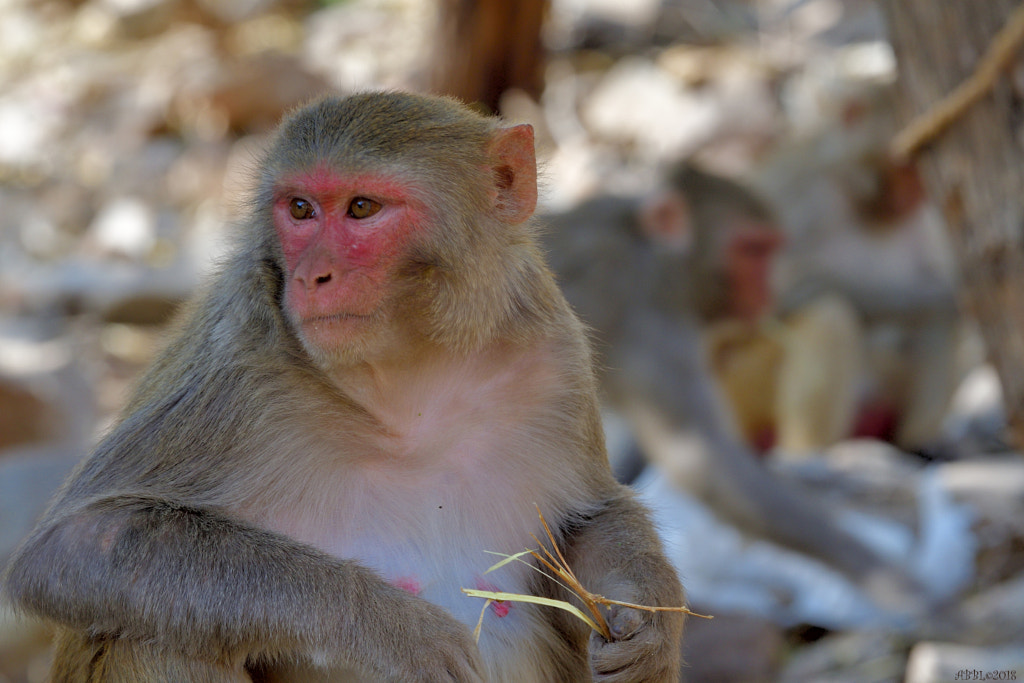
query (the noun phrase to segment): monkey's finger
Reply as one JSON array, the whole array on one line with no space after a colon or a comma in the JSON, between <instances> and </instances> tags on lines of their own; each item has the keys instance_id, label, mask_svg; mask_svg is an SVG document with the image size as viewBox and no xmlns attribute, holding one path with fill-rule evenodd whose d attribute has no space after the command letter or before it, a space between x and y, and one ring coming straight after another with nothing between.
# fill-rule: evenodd
<instances>
[{"instance_id":1,"label":"monkey's finger","mask_svg":"<svg viewBox=\"0 0 1024 683\"><path fill-rule=\"evenodd\" d=\"M628 640L638 631L651 622L649 614L638 610L618 605L611 605L606 620L614 641Z\"/></svg>"},{"instance_id":2,"label":"monkey's finger","mask_svg":"<svg viewBox=\"0 0 1024 683\"><path fill-rule=\"evenodd\" d=\"M608 641L596 634L591 638L590 657L595 683L621 683L672 680L661 667L666 658L657 656L658 652L666 645L660 633L655 629L643 626L626 640Z\"/></svg>"}]
</instances>

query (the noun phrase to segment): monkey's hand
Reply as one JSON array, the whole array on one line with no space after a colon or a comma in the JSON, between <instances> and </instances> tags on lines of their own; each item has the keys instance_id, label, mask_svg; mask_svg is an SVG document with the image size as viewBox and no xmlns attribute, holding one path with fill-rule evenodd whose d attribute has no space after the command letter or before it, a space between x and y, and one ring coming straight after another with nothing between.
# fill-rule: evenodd
<instances>
[{"instance_id":1,"label":"monkey's hand","mask_svg":"<svg viewBox=\"0 0 1024 683\"><path fill-rule=\"evenodd\" d=\"M595 631L590 637L590 661L595 683L674 682L679 681L678 658L678 628L671 627L668 622L682 619L682 615L667 613L653 613L615 605L609 608L606 619L613 638L609 641Z\"/></svg>"},{"instance_id":2,"label":"monkey's hand","mask_svg":"<svg viewBox=\"0 0 1024 683\"><path fill-rule=\"evenodd\" d=\"M445 610L422 599L405 595L407 599L399 611L392 612L396 620L387 626L393 636L386 639L388 650L377 652L381 670L375 672L382 680L415 683L484 683L485 669L477 646L468 628Z\"/></svg>"}]
</instances>

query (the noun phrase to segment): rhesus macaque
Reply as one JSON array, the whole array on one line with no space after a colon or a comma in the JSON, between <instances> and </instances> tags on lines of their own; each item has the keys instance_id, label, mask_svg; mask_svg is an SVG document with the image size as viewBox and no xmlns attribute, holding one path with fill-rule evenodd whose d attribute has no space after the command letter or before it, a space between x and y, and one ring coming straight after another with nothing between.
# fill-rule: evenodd
<instances>
[{"instance_id":1,"label":"rhesus macaque","mask_svg":"<svg viewBox=\"0 0 1024 683\"><path fill-rule=\"evenodd\" d=\"M644 455L662 469L669 478L739 526L827 561L859 581L884 576L902 583L901 575L872 551L838 527L831 510L765 468L740 437L727 406L709 369L702 332L707 324L724 318L756 319L770 301L766 270L781 236L765 205L741 185L685 164L668 173L665 191L652 200L606 196L588 200L568 213L546 217L545 247L567 298L595 334L605 370L602 379L608 402L626 417Z\"/></svg>"},{"instance_id":2,"label":"rhesus macaque","mask_svg":"<svg viewBox=\"0 0 1024 683\"><path fill-rule=\"evenodd\" d=\"M689 164L679 164L666 173L665 188L646 203L640 214L641 226L651 238L679 251L685 282L680 283L684 297L688 297L701 325L710 370L729 407L740 434L754 447L767 447L775 437L774 382L787 351L774 326L765 324L775 302L771 282L774 262L784 238L771 208L756 194L735 181L703 171Z\"/></svg>"},{"instance_id":3,"label":"rhesus macaque","mask_svg":"<svg viewBox=\"0 0 1024 683\"><path fill-rule=\"evenodd\" d=\"M777 311L790 328L791 359L780 371L778 453L786 458L812 454L842 438L864 435L886 439L907 450L928 451L940 440L942 423L954 392L971 360L963 357L970 335L957 305L955 264L940 215L925 195L916 167L889 159L884 152L895 129L890 85L855 81L840 86L842 92L828 101L820 130L802 140L785 142L762 162L751 180L776 206L789 237L779 255ZM822 393L832 396L830 416L822 415Z\"/></svg>"},{"instance_id":4,"label":"rhesus macaque","mask_svg":"<svg viewBox=\"0 0 1024 683\"><path fill-rule=\"evenodd\" d=\"M463 587L564 597L563 590L525 564L513 563L483 577L496 558L486 552L515 553L544 538L538 506L581 583L606 597L649 605L681 605L683 593L644 511L608 468L590 354L582 331L536 247L531 220L537 195L532 129L476 115L453 101L392 92L322 99L286 118L263 161L252 208L233 255L186 312L174 339L145 375L119 422L78 470L10 565L5 589L18 606L61 625L54 675L56 681L677 681L682 615L614 608L607 614L614 638L607 641L561 610L523 603L495 604L485 611L479 647L467 627L477 623L483 603L460 592Z\"/></svg>"},{"instance_id":5,"label":"rhesus macaque","mask_svg":"<svg viewBox=\"0 0 1024 683\"><path fill-rule=\"evenodd\" d=\"M850 160L850 168L826 174L808 183L804 192L822 194L833 206L815 227L797 226L802 235L790 241L780 260L779 314L805 329L791 336L801 353L781 371L783 386L792 388L780 394L780 454L797 457L817 451L849 435L881 438L909 451L927 451L940 441L942 424L954 393L967 368L959 353L967 333L956 299L956 277L942 221L935 207L927 202L915 168L880 158ZM812 419L822 390L834 397L835 406L846 405L845 415L830 422ZM826 370L816 378L808 377L810 367ZM805 389L815 384L821 385L817 391ZM844 180L843 172L858 182Z\"/></svg>"}]
</instances>

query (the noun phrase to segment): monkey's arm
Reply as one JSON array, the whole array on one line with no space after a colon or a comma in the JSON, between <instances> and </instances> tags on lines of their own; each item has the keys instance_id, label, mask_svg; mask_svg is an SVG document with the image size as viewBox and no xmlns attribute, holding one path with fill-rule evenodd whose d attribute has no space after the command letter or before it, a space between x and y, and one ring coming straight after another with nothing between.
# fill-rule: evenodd
<instances>
[{"instance_id":1,"label":"monkey's arm","mask_svg":"<svg viewBox=\"0 0 1024 683\"><path fill-rule=\"evenodd\" d=\"M814 272L799 280L780 296L777 309L780 314L786 314L797 310L819 296L830 293L837 294L849 302L861 315L870 320L923 321L933 319L953 319L958 313L955 287L940 277L921 278L910 286L896 286L890 283L873 281L869 278L854 279L828 272Z\"/></svg>"},{"instance_id":2,"label":"monkey's arm","mask_svg":"<svg viewBox=\"0 0 1024 683\"><path fill-rule=\"evenodd\" d=\"M859 581L879 570L890 569L883 559L838 526L831 512L811 496L767 470L741 442L730 424L728 412L706 367L697 325L683 320L670 320L665 316L649 316L633 322L627 348L618 355L621 369L612 379L646 453L680 485L734 523L796 549L828 561ZM681 441L697 444L682 454L676 446ZM696 458L700 462L680 464L680 457Z\"/></svg>"},{"instance_id":3,"label":"monkey's arm","mask_svg":"<svg viewBox=\"0 0 1024 683\"><path fill-rule=\"evenodd\" d=\"M660 542L646 513L625 487L620 487L603 506L566 531L566 559L586 589L611 599L651 606L683 606L685 597L676 572L665 558ZM680 647L684 617L680 612L648 612L614 606L606 614L614 640L608 641L596 633L591 636L590 647L591 664L599 679L610 683L679 681Z\"/></svg>"},{"instance_id":4,"label":"monkey's arm","mask_svg":"<svg viewBox=\"0 0 1024 683\"><path fill-rule=\"evenodd\" d=\"M258 529L212 511L142 496L101 498L50 517L22 547L7 569L6 591L20 607L96 637L149 641L189 658L230 663L291 660L361 668L385 679L431 680L433 673L451 671L453 676L444 680L480 681L478 655L468 631L444 611L391 586L357 563L340 561L280 535Z\"/></svg>"}]
</instances>

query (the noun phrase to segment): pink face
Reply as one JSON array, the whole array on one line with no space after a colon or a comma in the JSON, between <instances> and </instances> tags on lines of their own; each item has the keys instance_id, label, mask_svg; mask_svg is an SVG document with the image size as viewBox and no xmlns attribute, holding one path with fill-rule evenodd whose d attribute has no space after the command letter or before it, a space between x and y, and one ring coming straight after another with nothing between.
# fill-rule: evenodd
<instances>
[{"instance_id":1,"label":"pink face","mask_svg":"<svg viewBox=\"0 0 1024 683\"><path fill-rule=\"evenodd\" d=\"M346 175L325 167L319 167L311 171L284 177L275 187L273 221L283 250L286 272L285 306L289 317L299 329L306 343L328 351L339 347L363 330L384 307L394 275L407 252L410 240L423 221L423 211L407 186L394 177L379 175Z\"/></svg>"},{"instance_id":2,"label":"pink face","mask_svg":"<svg viewBox=\"0 0 1024 683\"><path fill-rule=\"evenodd\" d=\"M772 265L783 240L782 232L754 222L737 228L726 248L725 267L730 286L732 314L747 320L756 320L771 306L773 298L771 283Z\"/></svg>"}]
</instances>

